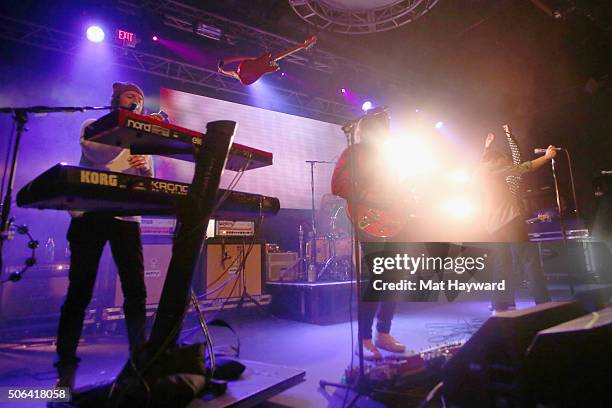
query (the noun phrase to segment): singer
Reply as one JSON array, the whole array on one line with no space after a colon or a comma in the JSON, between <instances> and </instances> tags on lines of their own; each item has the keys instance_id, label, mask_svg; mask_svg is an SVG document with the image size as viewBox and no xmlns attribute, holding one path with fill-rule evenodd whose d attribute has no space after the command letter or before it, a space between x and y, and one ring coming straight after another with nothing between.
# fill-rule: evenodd
<instances>
[{"instance_id":1,"label":"singer","mask_svg":"<svg viewBox=\"0 0 612 408\"><path fill-rule=\"evenodd\" d=\"M55 364L58 371L57 386L73 388L76 370L80 359L75 355L82 330L85 311L92 297L99 262L106 242L110 243L112 254L117 266L124 297L124 310L130 347L130 351L145 343L145 312L146 290L144 279L144 268L142 247L140 233L140 217L115 217L102 214L75 212L71 212L72 219L67 234L71 252L68 290L66 298L61 310L56 346L58 360ZM84 122L81 128L81 153L80 165L93 168L153 177L153 164L151 156L131 155L129 150L88 141L83 138L84 129L96 119L91 119ZM113 84L111 102L112 109L128 109L138 113L142 112L144 101L144 92L135 84L117 82ZM163 117L158 114L152 116L161 121Z\"/></svg>"},{"instance_id":2,"label":"singer","mask_svg":"<svg viewBox=\"0 0 612 408\"><path fill-rule=\"evenodd\" d=\"M489 235L489 241L497 243L491 248L489 263L492 270L491 279L495 281L506 280L506 290L494 292L491 306L494 312L500 311L511 310L515 308L514 289L512 282L512 265L514 256L517 263L521 263L529 282L529 287L536 303L543 303L550 300L537 254L533 256L533 248L528 241L527 228L525 222L525 213L520 196L513 194L506 180L507 176L519 176L541 167L556 156L558 148L552 145L547 148L544 155L536 159L513 165L509 156L490 147L496 136L490 133L487 137L485 143L485 151L482 158L480 169L483 187L482 192L483 217L485 229Z\"/></svg>"}]
</instances>

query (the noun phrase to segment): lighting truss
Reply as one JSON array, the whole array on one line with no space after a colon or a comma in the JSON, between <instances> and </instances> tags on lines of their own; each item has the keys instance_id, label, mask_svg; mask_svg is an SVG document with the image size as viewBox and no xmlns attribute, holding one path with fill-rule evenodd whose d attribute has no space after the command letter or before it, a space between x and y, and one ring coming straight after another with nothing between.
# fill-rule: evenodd
<instances>
[{"instance_id":1,"label":"lighting truss","mask_svg":"<svg viewBox=\"0 0 612 408\"><path fill-rule=\"evenodd\" d=\"M141 15L144 9L162 16L164 24L180 30L193 32L193 22L200 22L221 29L223 33L221 40L232 45L240 44L261 51L269 51L276 52L295 46L298 42L206 11L181 1L175 0L119 0L119 11L136 16ZM293 54L283 59L283 63L289 63L337 76L339 75L365 79L374 78L381 80L400 89L405 89L410 86L414 86L416 82L410 78L410 72L401 77L392 77L388 71L369 66L324 50L319 46L315 46L307 52ZM424 2L433 5L439 0L429 0Z\"/></svg>"},{"instance_id":2,"label":"lighting truss","mask_svg":"<svg viewBox=\"0 0 612 408\"><path fill-rule=\"evenodd\" d=\"M351 9L335 6L323 0L288 0L292 8L299 17L314 26L320 29L346 34L367 34L391 30L409 23L421 17L434 7L439 0L402 0L394 1L387 5L368 9Z\"/></svg>"},{"instance_id":3,"label":"lighting truss","mask_svg":"<svg viewBox=\"0 0 612 408\"><path fill-rule=\"evenodd\" d=\"M211 90L226 92L248 98L249 94L244 86L234 79L218 73L217 71L124 47L116 45L106 44L112 50L113 58L108 59L115 65L149 74L190 84ZM29 22L0 15L0 37L15 42L65 54L76 55L83 38L79 36ZM347 104L322 98L268 84L282 99L284 104L297 109L304 114L338 123L341 123L359 114L359 110Z\"/></svg>"}]
</instances>

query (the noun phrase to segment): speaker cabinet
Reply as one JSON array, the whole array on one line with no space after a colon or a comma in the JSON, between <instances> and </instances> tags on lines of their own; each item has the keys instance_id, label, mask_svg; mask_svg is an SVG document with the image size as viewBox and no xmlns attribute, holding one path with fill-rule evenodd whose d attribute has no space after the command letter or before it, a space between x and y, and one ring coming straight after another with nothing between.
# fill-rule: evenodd
<instances>
[{"instance_id":1,"label":"speaker cabinet","mask_svg":"<svg viewBox=\"0 0 612 408\"><path fill-rule=\"evenodd\" d=\"M2 321L9 321L34 318L40 321L46 318L55 325L67 292L68 285L69 263L55 263L53 264L40 264L28 269L23 275L21 280L17 282L6 282L0 285L0 314ZM98 282L94 288L94 294L89 306L91 309L99 303L102 291ZM7 279L10 273L21 270L22 266L6 267L2 279Z\"/></svg>"},{"instance_id":2,"label":"speaker cabinet","mask_svg":"<svg viewBox=\"0 0 612 408\"><path fill-rule=\"evenodd\" d=\"M154 305L159 303L160 298L172 254L172 244L144 244L143 248L144 268L145 284L147 291L147 305ZM114 302L114 307L122 307L124 299L118 274L116 274L116 267L114 266L116 278Z\"/></svg>"},{"instance_id":3,"label":"speaker cabinet","mask_svg":"<svg viewBox=\"0 0 612 408\"><path fill-rule=\"evenodd\" d=\"M267 281L292 280L297 279L298 264L297 266L298 254L295 252L275 252L273 253L267 253L266 257L267 263Z\"/></svg>"},{"instance_id":4,"label":"speaker cabinet","mask_svg":"<svg viewBox=\"0 0 612 408\"><path fill-rule=\"evenodd\" d=\"M264 260L263 251L264 246L260 243L251 244L247 241L246 243L207 243L206 250L205 287L206 299L218 299L236 297L240 297L246 287L247 294L260 296L263 292L263 264Z\"/></svg>"}]
</instances>

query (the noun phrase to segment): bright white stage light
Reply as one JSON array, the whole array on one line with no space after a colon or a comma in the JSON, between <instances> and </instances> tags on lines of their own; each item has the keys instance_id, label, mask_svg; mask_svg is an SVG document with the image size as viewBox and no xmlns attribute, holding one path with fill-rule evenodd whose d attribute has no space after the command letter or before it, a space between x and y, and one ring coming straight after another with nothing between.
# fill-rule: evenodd
<instances>
[{"instance_id":1,"label":"bright white stage light","mask_svg":"<svg viewBox=\"0 0 612 408\"><path fill-rule=\"evenodd\" d=\"M396 172L401 179L410 178L430 172L435 167L436 163L429 147L424 141L419 138L411 137L396 137L391 138L386 141L383 147L383 151L387 162L391 170Z\"/></svg>"},{"instance_id":2,"label":"bright white stage light","mask_svg":"<svg viewBox=\"0 0 612 408\"><path fill-rule=\"evenodd\" d=\"M448 174L448 179L452 182L458 184L464 184L468 182L469 180L469 176L467 172L463 169L455 169Z\"/></svg>"},{"instance_id":3,"label":"bright white stage light","mask_svg":"<svg viewBox=\"0 0 612 408\"><path fill-rule=\"evenodd\" d=\"M98 26L91 26L87 29L86 34L88 39L93 42L98 43L102 42L105 38L105 34L103 30Z\"/></svg>"},{"instance_id":4,"label":"bright white stage light","mask_svg":"<svg viewBox=\"0 0 612 408\"><path fill-rule=\"evenodd\" d=\"M476 210L475 205L471 200L466 197L454 197L449 199L443 204L443 208L447 214L457 219L465 219L469 218L474 214Z\"/></svg>"},{"instance_id":5,"label":"bright white stage light","mask_svg":"<svg viewBox=\"0 0 612 408\"><path fill-rule=\"evenodd\" d=\"M362 109L365 113L366 112L371 109L372 109L373 106L371 101L365 101L362 105Z\"/></svg>"},{"instance_id":6,"label":"bright white stage light","mask_svg":"<svg viewBox=\"0 0 612 408\"><path fill-rule=\"evenodd\" d=\"M434 127L437 129L438 129L442 128L443 124L443 122L442 121L438 121L435 125Z\"/></svg>"}]
</instances>

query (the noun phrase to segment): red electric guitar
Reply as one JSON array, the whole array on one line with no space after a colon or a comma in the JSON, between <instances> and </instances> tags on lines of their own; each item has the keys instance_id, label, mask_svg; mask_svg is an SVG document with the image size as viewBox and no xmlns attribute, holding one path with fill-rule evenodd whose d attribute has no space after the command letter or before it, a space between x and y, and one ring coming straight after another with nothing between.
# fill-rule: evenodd
<instances>
[{"instance_id":1,"label":"red electric guitar","mask_svg":"<svg viewBox=\"0 0 612 408\"><path fill-rule=\"evenodd\" d=\"M219 61L218 68L219 72L237 79L244 85L249 85L255 82L264 75L279 70L280 68L277 61L301 50L309 48L317 42L317 36L312 36L302 43L284 51L273 55L270 53L263 54L257 58L245 57L234 57ZM224 65L227 63L239 62L240 62L236 71L233 71L224 69Z\"/></svg>"},{"instance_id":2,"label":"red electric guitar","mask_svg":"<svg viewBox=\"0 0 612 408\"><path fill-rule=\"evenodd\" d=\"M383 209L373 207L360 204L356 205L356 217L350 205L348 205L347 212L351 220L355 220L356 225L358 229L373 237L382 238L390 238L396 236L404 227L411 217L415 216L410 212L412 205L404 204L395 207Z\"/></svg>"}]
</instances>

